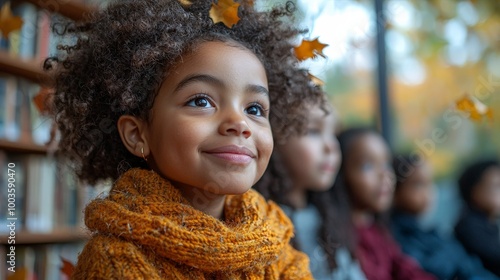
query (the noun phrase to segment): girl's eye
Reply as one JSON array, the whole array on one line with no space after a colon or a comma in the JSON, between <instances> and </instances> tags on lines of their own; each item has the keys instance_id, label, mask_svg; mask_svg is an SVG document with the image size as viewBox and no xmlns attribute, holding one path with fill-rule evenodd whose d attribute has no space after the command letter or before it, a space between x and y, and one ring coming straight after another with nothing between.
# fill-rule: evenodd
<instances>
[{"instance_id":1,"label":"girl's eye","mask_svg":"<svg viewBox=\"0 0 500 280\"><path fill-rule=\"evenodd\" d=\"M185 105L193 107L199 107L208 108L213 107L208 98L203 96L199 96L192 99Z\"/></svg>"},{"instance_id":2,"label":"girl's eye","mask_svg":"<svg viewBox=\"0 0 500 280\"><path fill-rule=\"evenodd\" d=\"M317 128L309 128L307 133L309 134L307 135L320 135L321 133L321 129Z\"/></svg>"},{"instance_id":3,"label":"girl's eye","mask_svg":"<svg viewBox=\"0 0 500 280\"><path fill-rule=\"evenodd\" d=\"M245 112L248 114L258 116L265 116L265 111L262 106L257 104L254 104L245 109Z\"/></svg>"}]
</instances>

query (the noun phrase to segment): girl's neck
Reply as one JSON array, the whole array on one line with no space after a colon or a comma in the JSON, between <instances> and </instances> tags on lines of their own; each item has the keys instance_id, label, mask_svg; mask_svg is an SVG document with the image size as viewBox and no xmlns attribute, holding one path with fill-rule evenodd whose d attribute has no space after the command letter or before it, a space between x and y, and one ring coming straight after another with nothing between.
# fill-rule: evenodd
<instances>
[{"instance_id":1,"label":"girl's neck","mask_svg":"<svg viewBox=\"0 0 500 280\"><path fill-rule=\"evenodd\" d=\"M371 212L361 209L353 209L352 212L352 220L355 226L364 227L369 226L373 224L374 218L373 214Z\"/></svg>"},{"instance_id":2,"label":"girl's neck","mask_svg":"<svg viewBox=\"0 0 500 280\"><path fill-rule=\"evenodd\" d=\"M299 186L294 185L292 189L287 193L286 201L289 203L292 208L297 209L301 209L306 207L307 205L307 191L303 188Z\"/></svg>"},{"instance_id":3,"label":"girl's neck","mask_svg":"<svg viewBox=\"0 0 500 280\"><path fill-rule=\"evenodd\" d=\"M215 218L220 220L224 220L224 206L226 195L224 194L218 194L210 193L204 190L199 189L191 186L181 186L177 183L173 183L174 186L180 190L184 198L189 201L192 206L196 209L205 213Z\"/></svg>"}]
</instances>

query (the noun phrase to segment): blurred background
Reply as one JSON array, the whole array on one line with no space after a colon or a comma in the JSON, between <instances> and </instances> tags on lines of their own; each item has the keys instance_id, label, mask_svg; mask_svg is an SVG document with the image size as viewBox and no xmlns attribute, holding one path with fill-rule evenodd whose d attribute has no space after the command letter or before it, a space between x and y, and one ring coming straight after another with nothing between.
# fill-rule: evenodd
<instances>
[{"instance_id":1,"label":"blurred background","mask_svg":"<svg viewBox=\"0 0 500 280\"><path fill-rule=\"evenodd\" d=\"M343 128L358 125L373 125L384 131L395 153L419 154L432 163L436 178L437 199L433 209L424 220L424 223L436 225L444 232L449 232L460 210L460 204L456 190L456 179L464 165L478 158L499 155L500 135L500 1L480 0L388 0L384 1L366 0L296 0L296 5L300 12L296 22L309 30L306 39L319 38L320 42L330 45L323 50L327 58L319 58L304 63L311 73L325 82L325 89L339 113ZM379 66L378 59L386 55L386 70L382 69L381 78L387 80L387 90L381 89L378 76ZM385 43L385 54L377 45L377 23L384 27ZM475 102L473 111L463 112L464 98ZM380 91L387 96L386 108L380 109ZM260 1L260 5L267 6L276 1ZM382 2L382 6L377 13L376 5ZM387 120L380 120L385 113Z\"/></svg>"}]
</instances>

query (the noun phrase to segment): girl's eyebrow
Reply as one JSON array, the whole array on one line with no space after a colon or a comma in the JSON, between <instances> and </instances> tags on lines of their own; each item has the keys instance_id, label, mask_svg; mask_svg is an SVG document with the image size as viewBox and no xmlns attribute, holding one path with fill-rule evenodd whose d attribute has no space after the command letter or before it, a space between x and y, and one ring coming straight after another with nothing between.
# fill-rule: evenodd
<instances>
[{"instance_id":1,"label":"girl's eyebrow","mask_svg":"<svg viewBox=\"0 0 500 280\"><path fill-rule=\"evenodd\" d=\"M224 83L220 80L213 76L205 74L191 74L193 75L189 75L179 82L174 91L174 93L178 91L192 83L199 82L203 82L211 84L218 87L223 87Z\"/></svg>"},{"instance_id":2,"label":"girl's eyebrow","mask_svg":"<svg viewBox=\"0 0 500 280\"><path fill-rule=\"evenodd\" d=\"M189 75L179 82L175 89L174 88L174 93L179 91L183 88L187 86L192 83L198 82L202 82L211 84L217 87L224 87L224 82L217 78L213 76L205 74L193 74ZM263 86L259 85L251 84L246 87L246 91L252 93L262 94L268 96L270 95L268 89Z\"/></svg>"},{"instance_id":3,"label":"girl's eyebrow","mask_svg":"<svg viewBox=\"0 0 500 280\"><path fill-rule=\"evenodd\" d=\"M263 86L259 85L251 84L246 87L246 92L254 93L259 94L265 95L267 97L269 96L269 92L268 89Z\"/></svg>"}]
</instances>

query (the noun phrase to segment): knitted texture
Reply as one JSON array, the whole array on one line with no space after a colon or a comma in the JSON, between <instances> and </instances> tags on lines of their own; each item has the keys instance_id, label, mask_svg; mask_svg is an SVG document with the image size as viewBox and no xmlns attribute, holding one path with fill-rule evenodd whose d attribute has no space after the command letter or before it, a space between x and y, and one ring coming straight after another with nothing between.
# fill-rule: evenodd
<instances>
[{"instance_id":1,"label":"knitted texture","mask_svg":"<svg viewBox=\"0 0 500 280\"><path fill-rule=\"evenodd\" d=\"M242 195L227 196L224 209L225 221L221 221L194 208L186 201L178 190L155 172L141 169L131 169L116 181L108 197L95 199L85 208L85 223L93 234L80 255L72 279L312 279L309 270L307 256L294 250L288 243L294 231L290 221L277 205L271 202L267 203L257 192L251 190Z\"/></svg>"}]
</instances>

